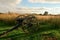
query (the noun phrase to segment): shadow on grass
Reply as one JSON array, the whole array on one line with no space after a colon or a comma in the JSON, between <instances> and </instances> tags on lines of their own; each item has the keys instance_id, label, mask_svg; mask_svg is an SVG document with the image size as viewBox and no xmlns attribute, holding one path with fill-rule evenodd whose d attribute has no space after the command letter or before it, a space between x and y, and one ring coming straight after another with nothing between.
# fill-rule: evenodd
<instances>
[{"instance_id":1,"label":"shadow on grass","mask_svg":"<svg viewBox=\"0 0 60 40\"><path fill-rule=\"evenodd\" d=\"M6 31L10 29L6 29L4 30L0 30L0 32Z\"/></svg>"},{"instance_id":2,"label":"shadow on grass","mask_svg":"<svg viewBox=\"0 0 60 40\"><path fill-rule=\"evenodd\" d=\"M0 38L1 39L13 38L13 39L17 38L21 38L34 36L38 34L42 35L39 33L43 32L52 30L56 30L60 29L60 28L55 29L55 28L49 25L45 27L41 27L38 29L39 30L31 34L21 33L16 34L12 35L9 36L9 35L5 37ZM0 30L0 32L5 31L7 31L7 29L5 30Z\"/></svg>"},{"instance_id":3,"label":"shadow on grass","mask_svg":"<svg viewBox=\"0 0 60 40\"><path fill-rule=\"evenodd\" d=\"M58 29L54 29L50 27L51 28L47 27L43 28L45 27L40 28L37 32L31 34L21 33L8 36L0 38L1 39L13 38L17 38L20 37L20 38L33 36L33 35L40 34L42 32L52 30L56 30ZM5 31L5 30L4 29L4 31Z\"/></svg>"}]
</instances>

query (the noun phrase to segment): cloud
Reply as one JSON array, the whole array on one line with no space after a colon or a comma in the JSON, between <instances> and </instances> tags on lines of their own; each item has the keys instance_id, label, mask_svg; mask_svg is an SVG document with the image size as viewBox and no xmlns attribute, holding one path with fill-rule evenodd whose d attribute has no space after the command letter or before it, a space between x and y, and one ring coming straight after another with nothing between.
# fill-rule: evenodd
<instances>
[{"instance_id":1,"label":"cloud","mask_svg":"<svg viewBox=\"0 0 60 40\"><path fill-rule=\"evenodd\" d=\"M0 0L0 4L3 5L14 5L18 4L23 0Z\"/></svg>"},{"instance_id":2,"label":"cloud","mask_svg":"<svg viewBox=\"0 0 60 40\"><path fill-rule=\"evenodd\" d=\"M21 3L22 0L0 0L0 12L2 12L13 11L15 10L17 4Z\"/></svg>"},{"instance_id":3,"label":"cloud","mask_svg":"<svg viewBox=\"0 0 60 40\"><path fill-rule=\"evenodd\" d=\"M22 8L17 8L17 11L15 12L22 13L35 13L39 14L42 13L42 14L46 11L48 11L50 15L51 14L59 14L60 12L60 7L48 8L50 7L31 7L33 8L25 7L20 7Z\"/></svg>"},{"instance_id":4,"label":"cloud","mask_svg":"<svg viewBox=\"0 0 60 40\"><path fill-rule=\"evenodd\" d=\"M60 3L60 0L28 0L29 2L34 3Z\"/></svg>"},{"instance_id":5,"label":"cloud","mask_svg":"<svg viewBox=\"0 0 60 40\"><path fill-rule=\"evenodd\" d=\"M11 12L15 12L16 10L16 8L11 6L0 6L0 12L4 13L10 11Z\"/></svg>"}]
</instances>

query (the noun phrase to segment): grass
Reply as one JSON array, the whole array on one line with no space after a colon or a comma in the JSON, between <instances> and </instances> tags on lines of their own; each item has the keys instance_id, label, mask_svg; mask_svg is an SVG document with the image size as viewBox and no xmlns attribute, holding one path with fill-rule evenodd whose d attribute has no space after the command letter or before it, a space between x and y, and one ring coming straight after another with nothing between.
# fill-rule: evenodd
<instances>
[{"instance_id":1,"label":"grass","mask_svg":"<svg viewBox=\"0 0 60 40\"><path fill-rule=\"evenodd\" d=\"M34 34L26 34L20 28L18 30L15 29L15 30L12 31L12 32L8 33L5 37L0 38L0 40L45 40L43 34L48 34L48 37L50 37L50 36L52 37L52 36L57 37L58 40L60 40L60 16L40 16L39 15L35 17L39 17L39 26L38 27L40 27L40 29L36 32ZM11 19L8 18L8 19L6 19L6 15L4 14L5 16L3 17L3 18L0 17L0 33L4 32L4 31L9 30L11 27L13 27L15 24L13 23L13 21L12 21L12 16ZM5 21L3 21L1 20L2 18L3 20L8 20L5 22ZM12 21L12 23L10 23ZM7 24L6 22L8 22ZM51 34L49 34L50 32ZM8 16L8 15L7 15ZM16 16L16 15L15 15ZM10 17L10 16L9 17ZM5 17L5 18L4 17ZM8 19L9 19L9 20Z\"/></svg>"},{"instance_id":2,"label":"grass","mask_svg":"<svg viewBox=\"0 0 60 40\"><path fill-rule=\"evenodd\" d=\"M55 36L59 39L57 40L60 40L60 29L51 29L50 25L51 27L51 25L46 24L44 25L40 25L42 26L40 30L36 33L29 35L26 34L22 31L20 29L12 31L13 32L8 33L5 37L1 38L0 39L1 40L10 40L8 39L17 40L40 40L44 39L42 35L43 34L47 34L52 33L53 35L51 36ZM7 30L8 29L9 29L13 26L9 26L5 25L1 27L0 28L0 33L1 33ZM4 28L4 26L5 26L5 27Z\"/></svg>"}]
</instances>

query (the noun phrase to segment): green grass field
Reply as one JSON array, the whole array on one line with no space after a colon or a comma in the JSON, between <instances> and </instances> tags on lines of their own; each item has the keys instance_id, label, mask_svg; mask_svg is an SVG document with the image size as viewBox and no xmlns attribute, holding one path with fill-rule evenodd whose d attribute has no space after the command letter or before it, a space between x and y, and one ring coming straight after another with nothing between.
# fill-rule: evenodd
<instances>
[{"instance_id":1,"label":"green grass field","mask_svg":"<svg viewBox=\"0 0 60 40\"><path fill-rule=\"evenodd\" d=\"M56 27L51 25L53 24L47 23L41 23L40 26L41 27L40 30L33 34L26 34L19 28L17 31L16 29L11 32L5 35L7 36L0 38L0 40L46 40L48 39L45 39L43 35L41 34L48 34L48 36L53 37L53 36L57 38L57 40L60 40L60 28L54 28ZM14 26L15 25L7 25L6 23L0 22L0 34L4 32L5 31L9 30L10 28ZM50 33L50 34L49 35L49 33Z\"/></svg>"},{"instance_id":2,"label":"green grass field","mask_svg":"<svg viewBox=\"0 0 60 40\"><path fill-rule=\"evenodd\" d=\"M39 28L40 29L32 34L26 34L26 33L22 31L20 27L18 29L16 29L9 33L4 36L4 37L0 37L0 40L52 40L51 38L55 38L53 40L56 40L57 39L57 40L60 40L60 19L56 16L57 18L51 18L47 20L46 19L41 19L39 21L36 21L35 19L34 24L36 22L36 23L39 22L40 23L32 26L33 29L30 28L30 29L29 28L25 28L30 30L32 30L32 31L36 29ZM0 34L2 34L4 32L12 28L12 27L16 25L16 23L11 20L11 21L0 20ZM27 22L29 19L26 21L28 24L29 22ZM30 22L31 23L31 22ZM33 23L33 22L32 22ZM22 26L21 26L22 27ZM24 26L25 27L25 26ZM26 27L27 27L27 26ZM32 33L32 32L31 33Z\"/></svg>"}]
</instances>

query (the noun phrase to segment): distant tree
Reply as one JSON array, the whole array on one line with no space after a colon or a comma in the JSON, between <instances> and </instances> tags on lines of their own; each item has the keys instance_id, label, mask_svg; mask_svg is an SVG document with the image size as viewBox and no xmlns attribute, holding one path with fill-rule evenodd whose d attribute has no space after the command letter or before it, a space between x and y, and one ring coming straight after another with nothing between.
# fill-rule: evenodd
<instances>
[{"instance_id":1,"label":"distant tree","mask_svg":"<svg viewBox=\"0 0 60 40\"><path fill-rule=\"evenodd\" d=\"M45 10L44 15L48 15L48 11L46 11Z\"/></svg>"},{"instance_id":2,"label":"distant tree","mask_svg":"<svg viewBox=\"0 0 60 40\"><path fill-rule=\"evenodd\" d=\"M38 14L41 15L43 14Z\"/></svg>"},{"instance_id":3,"label":"distant tree","mask_svg":"<svg viewBox=\"0 0 60 40\"><path fill-rule=\"evenodd\" d=\"M2 13L0 13L0 14L4 14Z\"/></svg>"}]
</instances>

